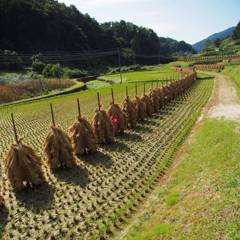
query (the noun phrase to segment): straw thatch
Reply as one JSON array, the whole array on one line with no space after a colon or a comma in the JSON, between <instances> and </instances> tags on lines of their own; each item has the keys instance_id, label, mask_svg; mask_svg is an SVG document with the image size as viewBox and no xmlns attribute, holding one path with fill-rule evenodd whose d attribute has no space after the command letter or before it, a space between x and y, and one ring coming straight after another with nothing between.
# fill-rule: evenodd
<instances>
[{"instance_id":1,"label":"straw thatch","mask_svg":"<svg viewBox=\"0 0 240 240\"><path fill-rule=\"evenodd\" d=\"M73 150L76 155L80 155L90 153L94 153L97 151L97 147L96 140L93 130L90 124L85 118L78 116L77 121L73 124L69 130L69 133Z\"/></svg>"},{"instance_id":2,"label":"straw thatch","mask_svg":"<svg viewBox=\"0 0 240 240\"><path fill-rule=\"evenodd\" d=\"M153 108L155 113L159 112L160 106L160 98L158 89L152 89L150 93L150 97L153 103Z\"/></svg>"},{"instance_id":3,"label":"straw thatch","mask_svg":"<svg viewBox=\"0 0 240 240\"><path fill-rule=\"evenodd\" d=\"M139 121L143 121L146 117L147 113L146 115L146 104L137 96L135 96L135 100L134 98L133 103L134 103L137 110L137 117Z\"/></svg>"},{"instance_id":4,"label":"straw thatch","mask_svg":"<svg viewBox=\"0 0 240 240\"><path fill-rule=\"evenodd\" d=\"M33 187L34 185L38 185L45 181L44 175L43 173L41 160L40 158L31 147L24 145L20 140L17 144L13 144L9 152L8 153L5 161L6 165L6 169L9 180L11 184L16 191L19 191L26 187Z\"/></svg>"},{"instance_id":5,"label":"straw thatch","mask_svg":"<svg viewBox=\"0 0 240 240\"><path fill-rule=\"evenodd\" d=\"M93 131L95 136L97 140L97 143L101 144L108 143L112 143L115 141L114 136L114 131L113 126L110 119L107 114L106 111L102 110L97 110L92 122Z\"/></svg>"},{"instance_id":6,"label":"straw thatch","mask_svg":"<svg viewBox=\"0 0 240 240\"><path fill-rule=\"evenodd\" d=\"M127 97L123 102L122 106L122 110L127 120L127 125L129 128L133 128L136 127L138 117L138 113L134 103L133 103L129 97Z\"/></svg>"},{"instance_id":7,"label":"straw thatch","mask_svg":"<svg viewBox=\"0 0 240 240\"><path fill-rule=\"evenodd\" d=\"M108 111L108 115L112 123L114 131L115 136L117 136L119 134L123 134L125 129L126 129L127 125L126 119L123 112L118 104L114 104L112 103L109 108Z\"/></svg>"},{"instance_id":8,"label":"straw thatch","mask_svg":"<svg viewBox=\"0 0 240 240\"><path fill-rule=\"evenodd\" d=\"M151 117L153 113L153 104L151 99L148 95L144 94L144 95L141 99L146 105L146 112L147 116Z\"/></svg>"},{"instance_id":9,"label":"straw thatch","mask_svg":"<svg viewBox=\"0 0 240 240\"><path fill-rule=\"evenodd\" d=\"M51 130L48 134L46 139L43 145L45 154L46 154L46 159L48 164L51 169L64 168L71 168L76 164L75 159L73 155L73 149L71 145L71 141L69 137L63 131L59 126L51 126Z\"/></svg>"}]
</instances>

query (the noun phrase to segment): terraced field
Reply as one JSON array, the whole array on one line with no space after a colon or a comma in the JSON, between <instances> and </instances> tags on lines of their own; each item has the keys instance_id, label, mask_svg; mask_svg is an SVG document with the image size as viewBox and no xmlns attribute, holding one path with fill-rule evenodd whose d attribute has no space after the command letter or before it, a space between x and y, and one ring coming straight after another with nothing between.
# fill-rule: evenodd
<instances>
[{"instance_id":1,"label":"terraced field","mask_svg":"<svg viewBox=\"0 0 240 240\"><path fill-rule=\"evenodd\" d=\"M172 161L173 154L188 132L211 94L213 83L213 79L205 78L199 80L183 95L167 106L158 114L141 124L135 129L118 138L115 144L101 147L96 155L82 157L78 158L78 166L71 170L56 171L51 173L45 165L45 172L49 183L33 191L14 195L7 181L3 168L2 160L7 148L13 141L13 136L9 119L10 112L15 112L18 128L26 143L30 144L42 155L41 146L50 126L49 102L53 102L56 112L57 120L66 130L73 121L76 113L75 100L78 95L82 104L82 113L90 119L92 118L96 104L96 91L91 91L35 102L28 104L22 104L0 109L0 127L1 191L6 200L8 209L1 218L1 222L4 229L4 238L9 239L97 239L104 236L109 236L116 231L141 202L141 201L154 186L154 183ZM125 85L114 85L116 102L121 102L125 95ZM99 90L102 97L103 105L107 107L110 101L110 87ZM129 95L134 96L134 86L129 86ZM139 86L139 93L142 93L142 86Z\"/></svg>"},{"instance_id":2,"label":"terraced field","mask_svg":"<svg viewBox=\"0 0 240 240\"><path fill-rule=\"evenodd\" d=\"M143 81L162 80L170 79L174 79L178 78L180 74L176 72L173 71L170 67L171 65L164 67L157 67L147 70L143 71L125 72L122 73L122 78L123 82ZM108 75L102 76L99 78L106 80L115 81L113 82L119 83L120 81L120 75L118 74L112 74Z\"/></svg>"}]
</instances>

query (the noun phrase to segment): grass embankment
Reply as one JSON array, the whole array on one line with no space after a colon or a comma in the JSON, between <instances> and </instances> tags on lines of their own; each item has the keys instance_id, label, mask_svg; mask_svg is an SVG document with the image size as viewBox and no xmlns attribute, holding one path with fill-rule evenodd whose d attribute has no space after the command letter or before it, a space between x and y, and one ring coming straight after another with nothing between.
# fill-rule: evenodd
<instances>
[{"instance_id":1,"label":"grass embankment","mask_svg":"<svg viewBox=\"0 0 240 240\"><path fill-rule=\"evenodd\" d=\"M173 170L169 181L158 188L158 192L157 199L152 207L144 213L140 220L140 223L134 226L124 239L132 240L177 239L240 239L240 214L239 210L240 206L240 164L239 159L240 125L237 123L219 120L206 120L204 124L197 130L192 140L193 145L188 145L184 147L185 154L181 157L177 167Z\"/></svg>"},{"instance_id":2,"label":"grass embankment","mask_svg":"<svg viewBox=\"0 0 240 240\"><path fill-rule=\"evenodd\" d=\"M223 72L225 74L228 76L235 82L238 89L237 88L239 97L240 95L240 65L229 65L231 66L226 66Z\"/></svg>"}]
</instances>

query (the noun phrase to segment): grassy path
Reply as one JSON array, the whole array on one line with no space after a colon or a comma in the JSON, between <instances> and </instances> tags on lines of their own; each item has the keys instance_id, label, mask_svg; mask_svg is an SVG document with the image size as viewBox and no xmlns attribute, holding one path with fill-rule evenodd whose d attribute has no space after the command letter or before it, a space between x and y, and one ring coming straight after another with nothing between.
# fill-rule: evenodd
<instances>
[{"instance_id":1,"label":"grassy path","mask_svg":"<svg viewBox=\"0 0 240 240\"><path fill-rule=\"evenodd\" d=\"M139 125L134 131L130 131L118 139L116 144L102 147L97 155L78 158L78 166L69 172L62 171L51 173L46 167L45 172L49 184L33 192L21 194L15 197L6 179L6 175L2 172L1 191L6 200L8 209L2 222L3 238L8 239L97 239L101 236L107 236L123 225L151 190L159 177L172 161L172 156L191 128L207 101L211 93L213 83L212 79L200 79L182 96L163 109L161 113ZM26 113L21 113L21 119L25 120L22 124L23 129L28 129L26 139L39 150L43 139L46 135L48 119L46 119L46 115L49 110L41 105L43 113L35 115L33 123L35 127L28 127L28 117L32 108L32 104ZM69 111L75 111L71 101L66 98L62 108L69 107L61 119L61 123L65 128L73 119ZM5 151L10 139L3 137L0 141L1 148ZM124 96L124 89L116 94L119 98ZM7 121L3 118L2 124L6 127Z\"/></svg>"},{"instance_id":2,"label":"grassy path","mask_svg":"<svg viewBox=\"0 0 240 240\"><path fill-rule=\"evenodd\" d=\"M218 75L216 79L215 92L205 112L206 114L195 127L192 133L181 149L178 153L171 168L165 176L161 178L160 183L151 196L149 202L145 202L143 206L144 210L138 213L133 220L133 224L126 231L119 234L115 239L136 240L185 239L236 239L240 239L240 164L239 159L240 125L238 115L231 114L232 105L237 108L239 107L239 100L236 95L236 91L232 89L233 85L228 78ZM222 113L219 109L223 109Z\"/></svg>"}]
</instances>

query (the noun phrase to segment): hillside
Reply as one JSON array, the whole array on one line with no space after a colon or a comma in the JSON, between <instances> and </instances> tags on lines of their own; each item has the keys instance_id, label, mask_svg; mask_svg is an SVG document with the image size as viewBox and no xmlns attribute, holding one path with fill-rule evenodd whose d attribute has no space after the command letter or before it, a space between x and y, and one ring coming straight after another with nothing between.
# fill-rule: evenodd
<instances>
[{"instance_id":1,"label":"hillside","mask_svg":"<svg viewBox=\"0 0 240 240\"><path fill-rule=\"evenodd\" d=\"M223 53L224 54L240 54L240 43L231 39L232 38L229 38L222 40L219 48L219 51Z\"/></svg>"},{"instance_id":2,"label":"hillside","mask_svg":"<svg viewBox=\"0 0 240 240\"><path fill-rule=\"evenodd\" d=\"M30 1L26 0L2 0L0 3L0 27L1 31L0 40L0 49L7 49L19 52L27 52L60 51L81 51L115 49L127 49L126 54L130 58L136 54L141 55L149 55L158 54L164 45L164 49L163 53L167 56L177 53L172 51L171 44L167 39L159 38L153 30L136 25L132 23L123 21L117 22L112 22L101 24L87 14L82 14L76 7L72 5L68 8L65 4L52 0L34 0ZM183 42L176 42L177 47L175 48L177 52L193 51L192 46Z\"/></svg>"},{"instance_id":3,"label":"hillside","mask_svg":"<svg viewBox=\"0 0 240 240\"><path fill-rule=\"evenodd\" d=\"M204 48L200 53L205 56L212 55L222 55L239 54L240 52L240 44L239 40L233 40L232 37L227 37L229 38L224 39L221 41L219 41L218 45L214 44L215 43L210 42L207 47Z\"/></svg>"},{"instance_id":4,"label":"hillside","mask_svg":"<svg viewBox=\"0 0 240 240\"><path fill-rule=\"evenodd\" d=\"M190 53L194 53L194 51L191 45L186 43L187 42L182 41L178 41L171 38L167 38L161 37L159 38L160 42L160 54L165 55L181 55Z\"/></svg>"},{"instance_id":5,"label":"hillside","mask_svg":"<svg viewBox=\"0 0 240 240\"><path fill-rule=\"evenodd\" d=\"M209 41L214 41L218 39L222 40L231 35L235 29L237 27L231 27L223 31L216 33L215 33L204 39L192 45L192 47L193 47L195 51L200 52L204 47L208 40Z\"/></svg>"}]
</instances>

